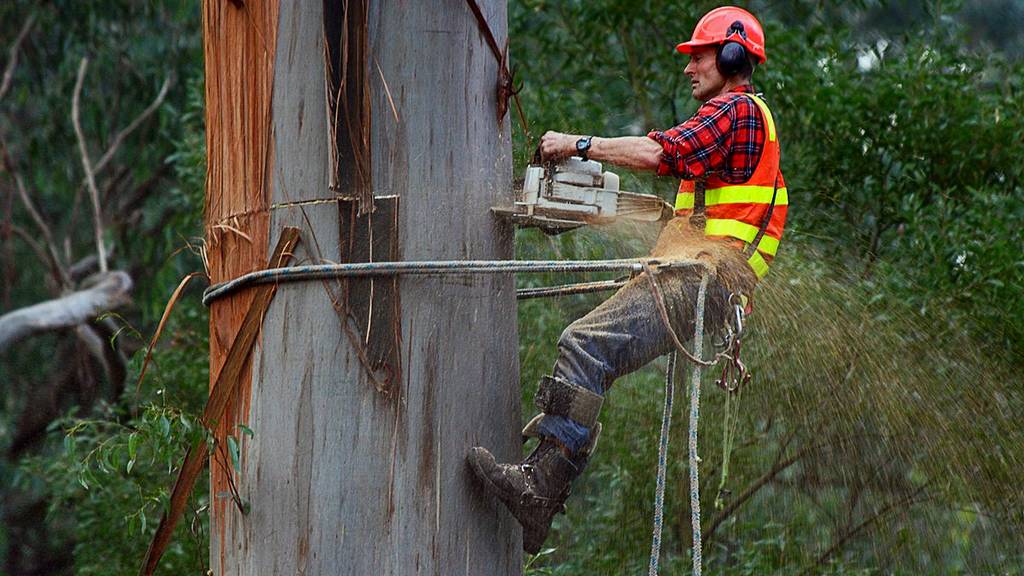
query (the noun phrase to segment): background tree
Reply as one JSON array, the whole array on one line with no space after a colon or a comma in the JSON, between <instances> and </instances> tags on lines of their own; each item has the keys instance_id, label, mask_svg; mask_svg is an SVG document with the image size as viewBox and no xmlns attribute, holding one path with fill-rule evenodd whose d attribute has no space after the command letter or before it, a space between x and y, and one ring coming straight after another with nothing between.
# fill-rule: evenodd
<instances>
[{"instance_id":1,"label":"background tree","mask_svg":"<svg viewBox=\"0 0 1024 576\"><path fill-rule=\"evenodd\" d=\"M145 493L135 481L139 431L128 415L137 408L130 357L144 342L136 327L153 325L189 254L172 255L198 228L199 188L187 189L185 159L194 158L188 131L201 131L186 114L188 86L199 81L197 14L191 3L140 4L131 2L6 2L0 9L0 35L6 48L0 97L0 191L2 202L0 265L0 389L5 400L0 409L0 499L4 511L0 538L3 572L13 575L67 573L105 555L88 553L98 537L115 544L128 512L110 507L111 500L126 503ZM99 456L91 447L112 448L113 432L124 433L124 459L103 463L116 469L122 484L100 502L90 502L97 484L79 476L70 468L50 468L47 475L36 479L16 467L27 458L52 456L65 446L69 454ZM97 428L88 434L80 421L61 444L58 422L66 412L95 420ZM81 490L71 498L62 479L71 479Z\"/></svg>"}]
</instances>

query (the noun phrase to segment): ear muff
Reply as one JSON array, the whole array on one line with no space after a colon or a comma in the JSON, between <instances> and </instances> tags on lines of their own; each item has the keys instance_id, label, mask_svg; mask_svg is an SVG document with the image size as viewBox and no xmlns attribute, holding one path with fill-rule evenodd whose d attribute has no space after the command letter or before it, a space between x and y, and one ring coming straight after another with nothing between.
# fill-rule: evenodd
<instances>
[{"instance_id":1,"label":"ear muff","mask_svg":"<svg viewBox=\"0 0 1024 576\"><path fill-rule=\"evenodd\" d=\"M737 41L729 41L728 38L738 35L745 40L747 38L743 23L737 20L730 27L726 35L727 41L718 47L716 63L720 73L727 78L735 75L748 65L748 53L746 47L741 43Z\"/></svg>"}]
</instances>

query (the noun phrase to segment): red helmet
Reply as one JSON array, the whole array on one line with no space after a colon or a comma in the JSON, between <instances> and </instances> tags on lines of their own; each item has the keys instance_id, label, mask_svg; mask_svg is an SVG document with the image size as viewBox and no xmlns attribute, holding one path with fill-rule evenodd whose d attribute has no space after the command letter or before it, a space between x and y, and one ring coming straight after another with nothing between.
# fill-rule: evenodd
<instances>
[{"instance_id":1,"label":"red helmet","mask_svg":"<svg viewBox=\"0 0 1024 576\"><path fill-rule=\"evenodd\" d=\"M723 44L728 41L732 41L742 44L749 53L757 57L760 63L764 63L766 59L764 39L764 33L761 25L753 15L742 8L730 6L725 6L714 9L701 18L694 30L691 40L678 44L676 48L679 52L688 54L692 52L694 47ZM733 25L737 22L743 26L737 31Z\"/></svg>"}]
</instances>

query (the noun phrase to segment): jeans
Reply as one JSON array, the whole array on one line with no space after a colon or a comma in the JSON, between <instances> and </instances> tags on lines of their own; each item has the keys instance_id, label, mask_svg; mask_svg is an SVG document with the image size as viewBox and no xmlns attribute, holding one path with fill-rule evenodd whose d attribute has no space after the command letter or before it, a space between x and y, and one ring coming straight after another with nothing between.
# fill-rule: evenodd
<instances>
[{"instance_id":1,"label":"jeans","mask_svg":"<svg viewBox=\"0 0 1024 576\"><path fill-rule=\"evenodd\" d=\"M656 358L673 350L674 344L658 310L651 284L645 273L633 279L600 305L568 326L558 340L559 356L553 368L553 375L603 395L617 378L637 370ZM700 268L657 272L656 278L661 289L673 328L682 343L693 338L695 308L702 272ZM566 416L548 415L541 421L539 431L542 436L554 437L575 453L588 444L591 430ZM724 325L729 311L729 292L711 275L706 291L705 327L710 332Z\"/></svg>"}]
</instances>

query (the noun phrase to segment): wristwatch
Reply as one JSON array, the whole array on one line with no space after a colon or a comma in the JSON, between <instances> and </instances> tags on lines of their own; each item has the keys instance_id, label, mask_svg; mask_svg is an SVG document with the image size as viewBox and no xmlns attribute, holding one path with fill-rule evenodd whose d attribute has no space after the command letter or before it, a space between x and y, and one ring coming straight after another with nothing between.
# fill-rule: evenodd
<instances>
[{"instance_id":1,"label":"wristwatch","mask_svg":"<svg viewBox=\"0 0 1024 576\"><path fill-rule=\"evenodd\" d=\"M578 155L582 160L587 161L588 159L588 154L591 147L592 136L584 136L576 141L576 150Z\"/></svg>"}]
</instances>

